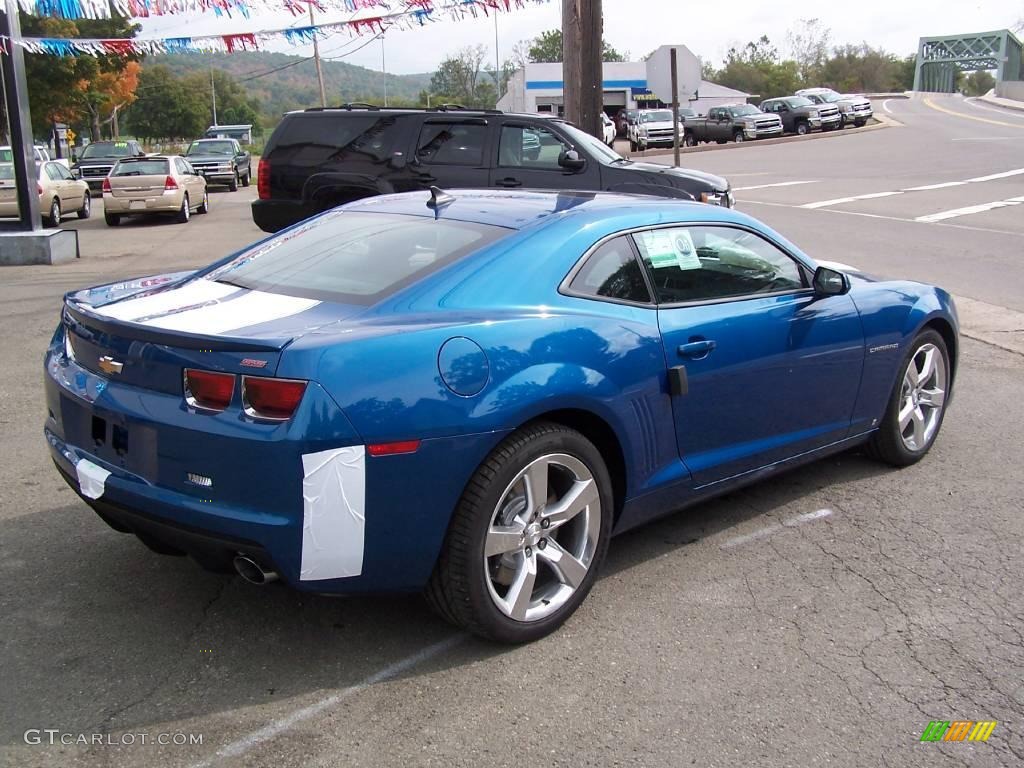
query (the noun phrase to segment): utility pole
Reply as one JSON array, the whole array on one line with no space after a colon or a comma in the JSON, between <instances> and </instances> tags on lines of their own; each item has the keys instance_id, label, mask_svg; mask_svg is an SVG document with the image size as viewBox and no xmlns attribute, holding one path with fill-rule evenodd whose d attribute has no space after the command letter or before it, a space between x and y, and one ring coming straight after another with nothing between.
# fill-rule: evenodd
<instances>
[{"instance_id":1,"label":"utility pole","mask_svg":"<svg viewBox=\"0 0 1024 768\"><path fill-rule=\"evenodd\" d=\"M679 120L678 70L677 61L677 50L674 46L670 51L671 86L672 96L673 126L673 133L674 167L679 167L680 163Z\"/></svg>"},{"instance_id":2,"label":"utility pole","mask_svg":"<svg viewBox=\"0 0 1024 768\"><path fill-rule=\"evenodd\" d=\"M387 77L385 56L384 39L383 32L380 37L381 45L382 68L383 80L384 105L385 109L388 105L388 100Z\"/></svg>"},{"instance_id":3,"label":"utility pole","mask_svg":"<svg viewBox=\"0 0 1024 768\"><path fill-rule=\"evenodd\" d=\"M496 10L494 14L495 40L495 89L498 100L504 95L501 91L502 81L502 72L500 63L499 48L498 17L498 13Z\"/></svg>"},{"instance_id":4,"label":"utility pole","mask_svg":"<svg viewBox=\"0 0 1024 768\"><path fill-rule=\"evenodd\" d=\"M323 109L327 106L324 80L319 49L318 38L314 28L313 35L313 47L315 64L318 81L321 106ZM315 27L313 4L311 1L308 7L311 27Z\"/></svg>"},{"instance_id":5,"label":"utility pole","mask_svg":"<svg viewBox=\"0 0 1024 768\"><path fill-rule=\"evenodd\" d=\"M216 96L213 67L211 65L210 72L211 95L212 105L213 126L218 126L216 100Z\"/></svg>"},{"instance_id":6,"label":"utility pole","mask_svg":"<svg viewBox=\"0 0 1024 768\"><path fill-rule=\"evenodd\" d=\"M563 70L565 118L599 139L603 135L600 114L603 110L603 72L602 68L603 50L603 21L601 0L562 0Z\"/></svg>"}]
</instances>

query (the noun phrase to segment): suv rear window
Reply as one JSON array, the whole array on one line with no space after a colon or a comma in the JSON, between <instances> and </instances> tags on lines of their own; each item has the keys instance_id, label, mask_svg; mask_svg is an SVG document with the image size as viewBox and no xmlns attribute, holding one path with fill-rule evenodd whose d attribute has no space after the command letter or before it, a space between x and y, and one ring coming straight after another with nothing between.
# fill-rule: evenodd
<instances>
[{"instance_id":1,"label":"suv rear window","mask_svg":"<svg viewBox=\"0 0 1024 768\"><path fill-rule=\"evenodd\" d=\"M132 176L165 175L169 173L168 167L168 163L166 159L161 159L157 160L119 161L111 171L110 176Z\"/></svg>"},{"instance_id":2,"label":"suv rear window","mask_svg":"<svg viewBox=\"0 0 1024 768\"><path fill-rule=\"evenodd\" d=\"M343 157L346 152L355 152L367 155L379 161L390 158L397 133L398 121L394 115L380 115L359 112L352 114L311 113L294 115L284 120L274 135L271 149L273 153L287 153L289 164L314 167L336 157Z\"/></svg>"},{"instance_id":3,"label":"suv rear window","mask_svg":"<svg viewBox=\"0 0 1024 768\"><path fill-rule=\"evenodd\" d=\"M372 304L464 256L509 234L512 230L490 225L398 214L332 211L260 244L207 275L210 279L246 288L300 297L354 304Z\"/></svg>"}]
</instances>

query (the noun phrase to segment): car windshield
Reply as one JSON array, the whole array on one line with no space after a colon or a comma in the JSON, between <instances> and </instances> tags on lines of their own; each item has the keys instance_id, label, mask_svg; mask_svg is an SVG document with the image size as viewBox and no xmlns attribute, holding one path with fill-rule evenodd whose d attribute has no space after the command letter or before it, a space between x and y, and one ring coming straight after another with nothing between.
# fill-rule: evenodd
<instances>
[{"instance_id":1,"label":"car windshield","mask_svg":"<svg viewBox=\"0 0 1024 768\"><path fill-rule=\"evenodd\" d=\"M673 119L671 110L657 110L655 111L646 112L641 114L641 122L671 122Z\"/></svg>"},{"instance_id":2,"label":"car windshield","mask_svg":"<svg viewBox=\"0 0 1024 768\"><path fill-rule=\"evenodd\" d=\"M678 114L679 112L680 117L696 117L697 115L696 111L692 109L688 108L680 108Z\"/></svg>"},{"instance_id":3,"label":"car windshield","mask_svg":"<svg viewBox=\"0 0 1024 768\"><path fill-rule=\"evenodd\" d=\"M118 162L109 174L113 177L134 176L165 175L169 173L168 164L167 160L163 159L146 159L144 160L137 160Z\"/></svg>"},{"instance_id":4,"label":"car windshield","mask_svg":"<svg viewBox=\"0 0 1024 768\"><path fill-rule=\"evenodd\" d=\"M729 114L733 117L738 117L748 115L756 115L760 113L758 109L752 105L742 105L729 108Z\"/></svg>"},{"instance_id":5,"label":"car windshield","mask_svg":"<svg viewBox=\"0 0 1024 768\"><path fill-rule=\"evenodd\" d=\"M216 141L198 141L192 142L187 151L185 156L190 156L206 154L221 155L234 155L234 146L233 142L225 140L220 140Z\"/></svg>"},{"instance_id":6,"label":"car windshield","mask_svg":"<svg viewBox=\"0 0 1024 768\"><path fill-rule=\"evenodd\" d=\"M132 154L127 142L95 142L88 145L82 153L81 158L86 159L93 157L128 157Z\"/></svg>"},{"instance_id":7,"label":"car windshield","mask_svg":"<svg viewBox=\"0 0 1024 768\"><path fill-rule=\"evenodd\" d=\"M312 299L367 305L374 303L464 256L509 234L512 230L496 226L422 216L335 210L313 219L298 228L263 242L210 273L206 278L246 288Z\"/></svg>"},{"instance_id":8,"label":"car windshield","mask_svg":"<svg viewBox=\"0 0 1024 768\"><path fill-rule=\"evenodd\" d=\"M842 96L840 94L832 92L825 93L820 93L816 95L825 102L830 103L834 103L838 102L842 100Z\"/></svg>"},{"instance_id":9,"label":"car windshield","mask_svg":"<svg viewBox=\"0 0 1024 768\"><path fill-rule=\"evenodd\" d=\"M13 164L0 165L0 180L13 180L15 177Z\"/></svg>"},{"instance_id":10,"label":"car windshield","mask_svg":"<svg viewBox=\"0 0 1024 768\"><path fill-rule=\"evenodd\" d=\"M608 163L624 160L621 156L598 139L570 124L563 124L562 127L571 138L577 147L584 147L602 163Z\"/></svg>"},{"instance_id":11,"label":"car windshield","mask_svg":"<svg viewBox=\"0 0 1024 768\"><path fill-rule=\"evenodd\" d=\"M787 103L790 108L799 108L811 105L813 104L808 98L804 97L793 97L789 99L788 98Z\"/></svg>"}]
</instances>

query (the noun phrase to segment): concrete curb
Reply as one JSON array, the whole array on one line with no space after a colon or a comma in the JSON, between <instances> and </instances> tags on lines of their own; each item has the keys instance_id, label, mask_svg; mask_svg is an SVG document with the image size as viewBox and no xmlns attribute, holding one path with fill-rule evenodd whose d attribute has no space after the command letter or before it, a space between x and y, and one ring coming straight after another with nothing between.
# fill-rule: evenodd
<instances>
[{"instance_id":1,"label":"concrete curb","mask_svg":"<svg viewBox=\"0 0 1024 768\"><path fill-rule=\"evenodd\" d=\"M980 96L976 100L995 106L1016 111L1024 112L1024 102L998 97L991 96L987 94Z\"/></svg>"},{"instance_id":2,"label":"concrete curb","mask_svg":"<svg viewBox=\"0 0 1024 768\"><path fill-rule=\"evenodd\" d=\"M1024 313L984 302L956 295L955 300L959 316L962 335L1020 355L1024 355Z\"/></svg>"},{"instance_id":3,"label":"concrete curb","mask_svg":"<svg viewBox=\"0 0 1024 768\"><path fill-rule=\"evenodd\" d=\"M725 144L702 144L695 147L681 147L681 155L701 152L737 149L786 143L802 142L843 137L891 127L903 127L901 123L883 115L876 115L874 119L878 122L858 128L845 128L824 132L820 131L803 136L789 136L740 142L729 142ZM633 159L641 159L650 157L669 156L673 155L673 149L657 149L639 153L622 153L626 157Z\"/></svg>"}]
</instances>

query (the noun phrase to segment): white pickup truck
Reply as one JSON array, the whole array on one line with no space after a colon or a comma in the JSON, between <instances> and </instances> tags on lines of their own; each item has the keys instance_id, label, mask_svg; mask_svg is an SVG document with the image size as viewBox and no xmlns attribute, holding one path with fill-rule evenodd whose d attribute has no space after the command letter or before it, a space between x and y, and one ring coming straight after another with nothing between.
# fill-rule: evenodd
<instances>
[{"instance_id":1,"label":"white pickup truck","mask_svg":"<svg viewBox=\"0 0 1024 768\"><path fill-rule=\"evenodd\" d=\"M663 109L640 110L635 121L629 125L628 134L631 152L642 151L652 146L673 146L673 117L671 108ZM680 120L678 129L681 143L683 136L683 121Z\"/></svg>"}]
</instances>

